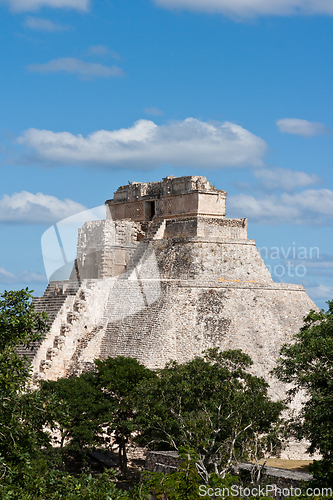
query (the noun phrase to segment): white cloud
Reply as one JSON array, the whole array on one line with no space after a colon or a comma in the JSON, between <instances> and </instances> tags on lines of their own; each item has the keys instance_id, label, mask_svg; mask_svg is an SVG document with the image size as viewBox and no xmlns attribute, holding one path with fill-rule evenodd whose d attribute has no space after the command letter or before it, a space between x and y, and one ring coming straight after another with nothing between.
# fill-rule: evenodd
<instances>
[{"instance_id":1,"label":"white cloud","mask_svg":"<svg viewBox=\"0 0 333 500\"><path fill-rule=\"evenodd\" d=\"M44 64L31 64L27 66L27 69L34 72L45 73L53 73L64 72L72 74L76 74L84 78L99 77L120 77L125 76L124 70L116 66L106 66L99 63L88 63L80 59L67 57L69 58L60 58L52 60Z\"/></svg>"},{"instance_id":2,"label":"white cloud","mask_svg":"<svg viewBox=\"0 0 333 500\"><path fill-rule=\"evenodd\" d=\"M267 148L266 143L260 138L238 125L227 122L218 125L204 122L191 118L182 121L160 126L149 120L139 120L130 128L111 131L103 130L94 132L86 137L65 132L55 133L47 130L29 129L18 138L17 142L33 150L35 160L56 164L70 164L100 166L117 166L124 165L134 168L154 168L164 164L177 166L206 167L244 166L249 165L257 167L263 165L262 158Z\"/></svg>"},{"instance_id":3,"label":"white cloud","mask_svg":"<svg viewBox=\"0 0 333 500\"><path fill-rule=\"evenodd\" d=\"M201 12L211 12L220 13L235 18L251 18L264 15L286 15L309 14L320 14L333 15L333 2L330 0L155 0L155 3L160 6L171 9L184 9Z\"/></svg>"},{"instance_id":4,"label":"white cloud","mask_svg":"<svg viewBox=\"0 0 333 500\"><path fill-rule=\"evenodd\" d=\"M54 32L65 31L69 30L69 27L61 24L55 23L49 20L35 17L31 16L28 16L25 21L24 20L23 26L27 28L39 31L43 31Z\"/></svg>"},{"instance_id":5,"label":"white cloud","mask_svg":"<svg viewBox=\"0 0 333 500\"><path fill-rule=\"evenodd\" d=\"M23 283L42 283L47 281L47 278L45 274L37 273L38 272L25 271L21 271L23 272L19 273L19 277Z\"/></svg>"},{"instance_id":6,"label":"white cloud","mask_svg":"<svg viewBox=\"0 0 333 500\"><path fill-rule=\"evenodd\" d=\"M306 258L303 258L304 253L303 255L302 251L296 254L296 258L293 259L288 256L288 260L292 260L296 265L303 263L307 267L315 269L329 269L333 268L333 256L329 254L324 254L326 253L321 254L318 247L313 246L311 252L306 250L305 254Z\"/></svg>"},{"instance_id":7,"label":"white cloud","mask_svg":"<svg viewBox=\"0 0 333 500\"><path fill-rule=\"evenodd\" d=\"M317 174L308 174L304 172L297 171L293 171L289 169L277 168L262 168L253 172L253 175L258 179L263 187L268 190L273 190L280 189L284 191L292 191L299 187L307 187L322 183L323 181Z\"/></svg>"},{"instance_id":8,"label":"white cloud","mask_svg":"<svg viewBox=\"0 0 333 500\"><path fill-rule=\"evenodd\" d=\"M5 194L0 201L0 223L33 224L51 224L81 211L86 210L86 207L70 199L60 200L54 196L46 195L41 193L33 194L23 190L21 193L15 193L10 196Z\"/></svg>"},{"instance_id":9,"label":"white cloud","mask_svg":"<svg viewBox=\"0 0 333 500\"><path fill-rule=\"evenodd\" d=\"M16 275L12 273L7 271L3 268L0 268L0 283L9 284L20 283L24 284L39 283L44 283L48 281L46 275L40 273L25 271L16 274Z\"/></svg>"},{"instance_id":10,"label":"white cloud","mask_svg":"<svg viewBox=\"0 0 333 500\"><path fill-rule=\"evenodd\" d=\"M151 108L146 107L145 109L144 107L144 113L148 115L157 116L162 116L164 114L163 111L162 111L155 107L149 107Z\"/></svg>"},{"instance_id":11,"label":"white cloud","mask_svg":"<svg viewBox=\"0 0 333 500\"><path fill-rule=\"evenodd\" d=\"M17 12L30 11L35 11L43 7L72 9L80 11L87 11L89 7L89 0L0 0L4 3L8 3L12 10Z\"/></svg>"},{"instance_id":12,"label":"white cloud","mask_svg":"<svg viewBox=\"0 0 333 500\"><path fill-rule=\"evenodd\" d=\"M7 271L3 268L1 266L0 271L0 283L13 283L16 281L16 277L14 274Z\"/></svg>"},{"instance_id":13,"label":"white cloud","mask_svg":"<svg viewBox=\"0 0 333 500\"><path fill-rule=\"evenodd\" d=\"M264 224L277 224L284 223L297 225L306 224L312 225L317 224L326 224L333 219L333 191L326 189L309 189L298 193L283 193L279 196L273 195L267 195L260 198L245 194L241 194L229 196L228 201L228 208L233 215L248 217L253 222Z\"/></svg>"},{"instance_id":14,"label":"white cloud","mask_svg":"<svg viewBox=\"0 0 333 500\"><path fill-rule=\"evenodd\" d=\"M307 268L310 268L315 270L315 271L324 269L328 270L333 268L333 262L328 262L318 259L312 259L314 260L308 259L304 260L300 259L296 259L292 260L293 259L288 259L288 260L293 262L295 266L299 265L303 265Z\"/></svg>"},{"instance_id":15,"label":"white cloud","mask_svg":"<svg viewBox=\"0 0 333 500\"><path fill-rule=\"evenodd\" d=\"M110 56L115 59L120 59L120 55L116 52L112 50L110 50L107 46L103 45L97 45L95 46L90 46L88 50L88 56Z\"/></svg>"},{"instance_id":16,"label":"white cloud","mask_svg":"<svg viewBox=\"0 0 333 500\"><path fill-rule=\"evenodd\" d=\"M322 284L319 284L314 286L307 285L306 290L309 295L312 299L325 299L329 300L332 299L333 295L333 286L326 285Z\"/></svg>"},{"instance_id":17,"label":"white cloud","mask_svg":"<svg viewBox=\"0 0 333 500\"><path fill-rule=\"evenodd\" d=\"M332 134L332 131L323 124L319 122L311 122L303 119L289 118L286 118L275 121L278 127L280 132L303 136L304 137L312 137L318 135Z\"/></svg>"}]
</instances>

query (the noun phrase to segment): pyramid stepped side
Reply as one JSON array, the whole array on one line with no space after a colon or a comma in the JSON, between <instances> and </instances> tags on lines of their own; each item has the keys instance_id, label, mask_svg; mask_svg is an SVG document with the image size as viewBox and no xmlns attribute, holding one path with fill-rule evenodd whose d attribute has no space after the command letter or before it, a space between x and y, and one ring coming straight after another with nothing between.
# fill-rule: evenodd
<instances>
[{"instance_id":1,"label":"pyramid stepped side","mask_svg":"<svg viewBox=\"0 0 333 500\"><path fill-rule=\"evenodd\" d=\"M47 287L42 297L34 297L32 302L37 312L46 312L48 315L48 319L47 323L50 329L58 313L66 300L67 297L76 294L80 284L76 281L59 281L57 282L50 282ZM27 349L21 346L15 350L20 356L26 355L31 362L33 360L43 340L40 340L32 343L30 349Z\"/></svg>"},{"instance_id":2,"label":"pyramid stepped side","mask_svg":"<svg viewBox=\"0 0 333 500\"><path fill-rule=\"evenodd\" d=\"M204 238L173 238L157 240L152 242L162 279L188 279L202 282L214 279L229 282L236 280L251 282L258 282L273 283L272 278L253 240L247 239L223 239L219 241L215 241Z\"/></svg>"},{"instance_id":3,"label":"pyramid stepped side","mask_svg":"<svg viewBox=\"0 0 333 500\"><path fill-rule=\"evenodd\" d=\"M137 306L137 310L132 309L132 314L121 315L120 303L123 299L120 294L115 292L109 299L108 305L110 316L100 348L100 357L105 358L120 355L134 357L151 369L162 368L169 361L174 359L181 363L201 355L203 351L209 348L218 347L222 349L241 349L253 359L253 373L271 381L271 394L276 398L284 395L284 386L276 381L272 381L269 374L274 366L282 344L289 341L302 325L302 319L315 305L307 295L302 286L283 284L254 284L237 282L229 283L214 281L203 283L191 283L187 280L160 280L161 293L151 305L145 305L143 299L140 306L140 292L139 287L127 290L126 299Z\"/></svg>"},{"instance_id":4,"label":"pyramid stepped side","mask_svg":"<svg viewBox=\"0 0 333 500\"><path fill-rule=\"evenodd\" d=\"M93 347L86 356L87 360L83 361L82 353L91 340L96 341L103 330L103 315L110 290L114 286L115 279L100 280L96 279L90 279L81 281L79 286L66 296L65 300L59 310L47 336L41 343L32 362L34 377L35 381L42 379L55 380L60 377L66 377L78 374L93 365L93 360L99 357L99 347Z\"/></svg>"}]
</instances>

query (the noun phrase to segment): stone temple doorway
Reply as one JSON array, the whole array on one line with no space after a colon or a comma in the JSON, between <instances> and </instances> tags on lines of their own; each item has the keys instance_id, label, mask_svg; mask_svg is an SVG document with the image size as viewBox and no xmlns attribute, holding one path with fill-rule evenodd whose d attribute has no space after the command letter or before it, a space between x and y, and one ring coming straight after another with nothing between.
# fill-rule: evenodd
<instances>
[{"instance_id":1,"label":"stone temple doorway","mask_svg":"<svg viewBox=\"0 0 333 500\"><path fill-rule=\"evenodd\" d=\"M155 214L155 201L145 201L145 219L148 220L152 220Z\"/></svg>"}]
</instances>

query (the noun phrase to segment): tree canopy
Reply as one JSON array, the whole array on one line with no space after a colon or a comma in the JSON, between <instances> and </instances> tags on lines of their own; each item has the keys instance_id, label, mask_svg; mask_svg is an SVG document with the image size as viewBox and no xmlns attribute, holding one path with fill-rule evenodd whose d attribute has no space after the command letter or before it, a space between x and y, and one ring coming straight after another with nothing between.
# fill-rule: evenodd
<instances>
[{"instance_id":1,"label":"tree canopy","mask_svg":"<svg viewBox=\"0 0 333 500\"><path fill-rule=\"evenodd\" d=\"M149 380L153 380L157 378L156 373L150 370L141 364L134 358L119 356L118 357L95 361L96 369L94 380L95 388L103 393L108 400L111 408L109 424L110 431L114 432L115 440L119 448L119 462L122 473L126 475L127 463L126 444L134 432L139 432L140 428L138 424L137 413L137 392L140 385L145 386Z\"/></svg>"},{"instance_id":2,"label":"tree canopy","mask_svg":"<svg viewBox=\"0 0 333 500\"><path fill-rule=\"evenodd\" d=\"M216 349L209 349L202 357L198 357L184 364L172 362L158 372L159 376L141 388L139 396L142 405L140 411L145 441L156 448L167 446L176 450L181 446L186 446L195 450L199 455L198 467L202 478L207 481L211 472L224 475L234 463L244 458L248 459L262 453L270 444L277 443L277 427L279 423L279 416L283 407L282 403L271 401L267 394L268 384L262 379L248 373L248 369L252 363L250 357L240 351L233 350L221 352Z\"/></svg>"},{"instance_id":3,"label":"tree canopy","mask_svg":"<svg viewBox=\"0 0 333 500\"><path fill-rule=\"evenodd\" d=\"M49 435L44 429L45 425L53 426L53 419L58 410L57 405L52 398L46 401L41 397L38 391L31 391L28 386L30 375L30 363L26 356L19 356L15 349L19 344L29 348L31 343L44 337L48 330L46 313L36 312L31 300L32 296L27 287L25 290L5 292L0 295L0 400L1 407L0 424L0 455L9 462L17 464L34 456L42 446L48 446L50 442Z\"/></svg>"},{"instance_id":4,"label":"tree canopy","mask_svg":"<svg viewBox=\"0 0 333 500\"><path fill-rule=\"evenodd\" d=\"M41 393L46 397L54 397L66 407L66 412L59 415L58 425L60 432L60 448L63 453L65 444L67 452L78 452L82 454L86 450L90 450L96 446L105 444L105 439L103 436L103 426L108 424L110 418L111 410L109 402L102 392L97 390L93 383L93 374L89 373L85 373L78 377L66 378L61 378L55 381L40 381Z\"/></svg>"},{"instance_id":5,"label":"tree canopy","mask_svg":"<svg viewBox=\"0 0 333 500\"><path fill-rule=\"evenodd\" d=\"M305 391L305 396L300 414L296 415L291 424L291 429L298 439L307 439L310 443L308 452L313 453L318 450L322 455L323 459L319 469L316 463L313 470L319 478L320 474L324 474L322 480L332 482L333 477L333 344L333 299L328 304L328 311L312 311L305 317L303 326L293 339L293 343L284 345L281 349L280 356L275 373L282 382L292 383L292 387L288 393L291 398L301 391Z\"/></svg>"},{"instance_id":6,"label":"tree canopy","mask_svg":"<svg viewBox=\"0 0 333 500\"><path fill-rule=\"evenodd\" d=\"M0 295L0 391L6 392L11 391L21 391L26 385L29 379L30 365L29 360L25 357L19 356L15 350L16 347L20 345L27 348L31 347L32 343L43 338L49 330L46 313L40 313L36 311L32 303L32 297L31 292L27 288L19 291L6 291Z\"/></svg>"},{"instance_id":7,"label":"tree canopy","mask_svg":"<svg viewBox=\"0 0 333 500\"><path fill-rule=\"evenodd\" d=\"M119 463L122 474L126 475L127 463L126 445L133 433L140 431L136 417L137 411L137 389L140 384L157 376L154 372L145 367L133 358L119 356L115 358L108 358L104 360L95 360L95 369L91 372L67 379L62 378L55 381L42 381L41 386L43 394L52 394L67 405L68 412L59 423L61 431L61 447L66 443L66 451L87 451L98 445L108 447L111 441L118 445L119 455Z\"/></svg>"},{"instance_id":8,"label":"tree canopy","mask_svg":"<svg viewBox=\"0 0 333 500\"><path fill-rule=\"evenodd\" d=\"M173 361L158 371L149 370L134 359L121 356L104 360L96 360L94 369L77 377L41 382L40 389L34 391L30 386L30 366L27 358L18 355L16 345L31 346L33 342L44 337L48 331L47 316L34 310L31 292L27 289L16 292L5 292L0 295L0 466L0 497L6 499L35 500L63 498L58 494L75 499L107 499L110 494L115 498L136 498L136 493L127 495L116 491L107 474L98 478L83 474L76 478L61 469L54 459L55 454L53 430L58 429L61 436L60 447L76 452L88 451L100 445L107 446L111 439L118 444L121 473L126 474L126 445L132 438L155 449L175 449L189 459L176 475L150 478L147 483L162 497L167 489L169 498L197 498L195 482L229 481L227 473L235 463L244 460L258 459L269 450L279 445L280 415L284 405L269 398L267 381L250 373L252 362L249 356L238 350L221 351L213 349L183 364ZM314 464L315 477L325 486L333 480L333 391L333 300L326 312L311 311L304 321L304 325L291 344L283 346L275 373L282 381L293 384L290 390L290 398L305 390L307 395L300 414L291 424L297 438L310 440L310 452L320 450L323 460Z\"/></svg>"}]
</instances>

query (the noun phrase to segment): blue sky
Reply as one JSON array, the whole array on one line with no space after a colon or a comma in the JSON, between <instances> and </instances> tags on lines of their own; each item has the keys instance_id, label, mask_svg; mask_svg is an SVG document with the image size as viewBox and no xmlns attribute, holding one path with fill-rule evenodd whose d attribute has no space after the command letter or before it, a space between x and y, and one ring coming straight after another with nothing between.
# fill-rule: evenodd
<instances>
[{"instance_id":1,"label":"blue sky","mask_svg":"<svg viewBox=\"0 0 333 500\"><path fill-rule=\"evenodd\" d=\"M302 283L318 307L325 307L325 301L333 297L333 252L332 248L333 198L333 66L333 1L321 0L108 0L98 2L85 0L0 0L1 17L0 140L1 182L0 205L1 258L0 263L0 290L29 286L39 296L47 285L40 244L42 234L50 225L78 211L103 204L119 186L130 181L156 181L167 175L205 175L215 186L228 191L227 212L228 217L248 217L249 237L256 239L275 281Z\"/></svg>"}]
</instances>

